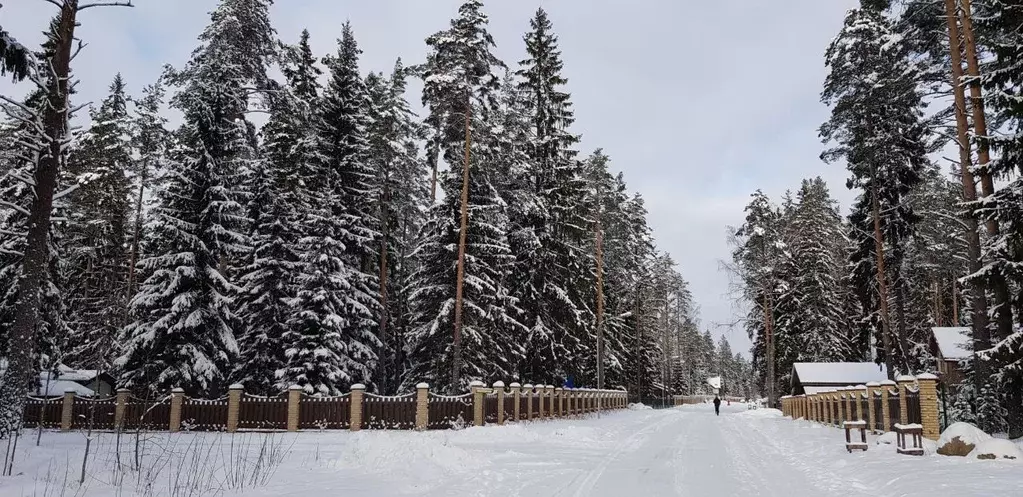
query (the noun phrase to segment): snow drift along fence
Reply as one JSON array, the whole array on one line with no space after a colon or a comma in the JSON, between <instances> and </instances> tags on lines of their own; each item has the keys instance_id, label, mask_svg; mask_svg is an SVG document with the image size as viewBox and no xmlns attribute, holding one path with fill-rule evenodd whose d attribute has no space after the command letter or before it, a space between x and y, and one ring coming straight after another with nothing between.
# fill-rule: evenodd
<instances>
[{"instance_id":1,"label":"snow drift along fence","mask_svg":"<svg viewBox=\"0 0 1023 497\"><path fill-rule=\"evenodd\" d=\"M79 397L70 392L57 399L29 399L24 415L24 426L74 430L221 431L284 431L342 429L357 431L363 429L417 430L458 428L466 426L501 425L507 422L558 418L626 408L628 399L626 390L561 389L550 386L512 383L507 389L502 382L496 382L491 389L475 382L466 395L448 396L431 393L427 384L418 384L415 393L397 396L383 396L367 393L363 385L353 385L350 393L331 397L308 396L297 385L281 396L267 397L246 394L241 385L232 385L227 396L215 399L188 398L181 389L174 389L168 397L160 399L139 399L122 388L115 397L104 399Z\"/></svg>"},{"instance_id":2,"label":"snow drift along fence","mask_svg":"<svg viewBox=\"0 0 1023 497\"><path fill-rule=\"evenodd\" d=\"M841 427L843 421L865 421L870 429L880 433L893 431L896 425L923 425L923 437L936 440L940 433L937 387L937 377L928 373L915 377L902 375L897 383L889 380L878 383L874 382L855 387L851 386L804 395L782 397L782 409L784 414L794 419L803 419Z\"/></svg>"}]
</instances>

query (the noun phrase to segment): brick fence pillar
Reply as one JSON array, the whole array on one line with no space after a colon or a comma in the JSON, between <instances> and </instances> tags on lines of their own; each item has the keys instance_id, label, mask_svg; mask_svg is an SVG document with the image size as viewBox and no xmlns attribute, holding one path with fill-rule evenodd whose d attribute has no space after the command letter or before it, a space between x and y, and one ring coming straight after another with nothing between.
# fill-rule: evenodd
<instances>
[{"instance_id":1,"label":"brick fence pillar","mask_svg":"<svg viewBox=\"0 0 1023 497\"><path fill-rule=\"evenodd\" d=\"M184 398L184 390L181 388L174 388L171 393L170 403L169 426L169 430L171 433L180 431L182 418L182 410Z\"/></svg>"},{"instance_id":2,"label":"brick fence pillar","mask_svg":"<svg viewBox=\"0 0 1023 497\"><path fill-rule=\"evenodd\" d=\"M114 425L116 430L122 429L124 425L124 421L127 403L130 399L130 390L123 388L119 388L116 393Z\"/></svg>"},{"instance_id":3,"label":"brick fence pillar","mask_svg":"<svg viewBox=\"0 0 1023 497\"><path fill-rule=\"evenodd\" d=\"M240 402L245 388L240 384L233 384L229 387L228 398L228 410L226 426L227 432L232 433L237 432L239 424L240 406Z\"/></svg>"},{"instance_id":4,"label":"brick fence pillar","mask_svg":"<svg viewBox=\"0 0 1023 497\"><path fill-rule=\"evenodd\" d=\"M545 389L546 393L547 401L547 416L550 418L554 418L555 414L554 413L554 399L555 387L552 385L546 385Z\"/></svg>"},{"instance_id":5,"label":"brick fence pillar","mask_svg":"<svg viewBox=\"0 0 1023 497\"><path fill-rule=\"evenodd\" d=\"M420 383L416 385L416 422L415 426L416 430L422 431L428 429L429 419L429 385L426 383Z\"/></svg>"},{"instance_id":6,"label":"brick fence pillar","mask_svg":"<svg viewBox=\"0 0 1023 497\"><path fill-rule=\"evenodd\" d=\"M503 381L497 381L493 383L493 388L497 396L497 425L503 425L505 421L504 410L505 388Z\"/></svg>"},{"instance_id":7,"label":"brick fence pillar","mask_svg":"<svg viewBox=\"0 0 1023 497\"><path fill-rule=\"evenodd\" d=\"M350 431L360 431L362 427L363 407L363 401L366 388L365 384L356 384L351 386L350 391Z\"/></svg>"},{"instance_id":8,"label":"brick fence pillar","mask_svg":"<svg viewBox=\"0 0 1023 497\"><path fill-rule=\"evenodd\" d=\"M73 421L73 408L75 393L73 390L66 390L63 395L61 423L61 431L68 431L71 429Z\"/></svg>"},{"instance_id":9,"label":"brick fence pillar","mask_svg":"<svg viewBox=\"0 0 1023 497\"><path fill-rule=\"evenodd\" d=\"M933 374L925 373L918 376L920 409L923 428L923 436L928 439L937 440L940 436L940 426L938 396L937 385L938 381L938 377Z\"/></svg>"},{"instance_id":10,"label":"brick fence pillar","mask_svg":"<svg viewBox=\"0 0 1023 497\"><path fill-rule=\"evenodd\" d=\"M848 386L846 389L846 408L845 406L846 417L845 421L854 420L856 406L857 392L856 387Z\"/></svg>"},{"instance_id":11,"label":"brick fence pillar","mask_svg":"<svg viewBox=\"0 0 1023 497\"><path fill-rule=\"evenodd\" d=\"M525 392L524 390L525 395L524 399L526 403L526 420L531 421L533 420L534 413L533 412L533 405L532 398L534 394L534 389L533 385L528 383L524 385Z\"/></svg>"},{"instance_id":12,"label":"brick fence pillar","mask_svg":"<svg viewBox=\"0 0 1023 497\"><path fill-rule=\"evenodd\" d=\"M486 393L485 385L479 381L474 381L470 383L470 389L473 397L474 415L474 426L484 426L484 405Z\"/></svg>"},{"instance_id":13,"label":"brick fence pillar","mask_svg":"<svg viewBox=\"0 0 1023 497\"><path fill-rule=\"evenodd\" d=\"M557 417L564 417L564 396L565 392L563 388L559 387L555 389L555 409Z\"/></svg>"},{"instance_id":14,"label":"brick fence pillar","mask_svg":"<svg viewBox=\"0 0 1023 497\"><path fill-rule=\"evenodd\" d=\"M287 424L287 431L293 432L298 431L299 427L300 415L301 396L303 392L303 387L297 385L293 385L289 387L288 393Z\"/></svg>"},{"instance_id":15,"label":"brick fence pillar","mask_svg":"<svg viewBox=\"0 0 1023 497\"><path fill-rule=\"evenodd\" d=\"M900 414L900 424L908 424L908 413L907 392L907 388L913 386L916 381L916 377L909 375L904 375L897 378L899 394Z\"/></svg>"},{"instance_id":16,"label":"brick fence pillar","mask_svg":"<svg viewBox=\"0 0 1023 497\"><path fill-rule=\"evenodd\" d=\"M862 421L867 421L868 417L868 413L863 408L864 399L867 399L869 405L869 396L866 396L869 392L866 385L858 385L854 393L856 406L857 420Z\"/></svg>"},{"instance_id":17,"label":"brick fence pillar","mask_svg":"<svg viewBox=\"0 0 1023 497\"><path fill-rule=\"evenodd\" d=\"M521 398L522 388L520 384L516 382L510 384L513 395L513 418L515 422L520 421L521 417Z\"/></svg>"},{"instance_id":18,"label":"brick fence pillar","mask_svg":"<svg viewBox=\"0 0 1023 497\"><path fill-rule=\"evenodd\" d=\"M897 385L896 383L890 380L881 381L882 401L882 417L883 429L886 433L892 431L891 414L890 410L889 393L892 387Z\"/></svg>"}]
</instances>

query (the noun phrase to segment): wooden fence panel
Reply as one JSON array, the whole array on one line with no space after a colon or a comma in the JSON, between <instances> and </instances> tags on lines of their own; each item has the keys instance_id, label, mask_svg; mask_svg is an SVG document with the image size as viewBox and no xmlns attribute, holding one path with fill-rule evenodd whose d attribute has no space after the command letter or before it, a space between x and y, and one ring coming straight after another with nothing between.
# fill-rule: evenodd
<instances>
[{"instance_id":1,"label":"wooden fence panel","mask_svg":"<svg viewBox=\"0 0 1023 497\"><path fill-rule=\"evenodd\" d=\"M350 429L351 402L350 394L334 397L313 397L303 394L300 399L299 416L299 429L305 430L320 429Z\"/></svg>"},{"instance_id":2,"label":"wooden fence panel","mask_svg":"<svg viewBox=\"0 0 1023 497\"><path fill-rule=\"evenodd\" d=\"M498 420L498 398L496 394L489 394L485 396L484 403L484 420L485 424L496 424Z\"/></svg>"},{"instance_id":3,"label":"wooden fence panel","mask_svg":"<svg viewBox=\"0 0 1023 497\"><path fill-rule=\"evenodd\" d=\"M63 405L63 399L58 397L54 399L45 399L29 398L26 403L25 409L23 413L24 426L34 428L38 427L42 419L43 428L52 429L58 429L61 425L61 421Z\"/></svg>"},{"instance_id":4,"label":"wooden fence panel","mask_svg":"<svg viewBox=\"0 0 1023 497\"><path fill-rule=\"evenodd\" d=\"M264 397L245 394L241 397L239 405L239 429L256 430L287 430L288 400L287 395L275 397Z\"/></svg>"},{"instance_id":5,"label":"wooden fence panel","mask_svg":"<svg viewBox=\"0 0 1023 497\"><path fill-rule=\"evenodd\" d=\"M901 406L899 400L899 393L895 389L889 392L888 399L889 403L890 427L894 428L895 425L901 423Z\"/></svg>"},{"instance_id":6,"label":"wooden fence panel","mask_svg":"<svg viewBox=\"0 0 1023 497\"><path fill-rule=\"evenodd\" d=\"M170 423L170 407L169 400L165 399L157 401L148 401L131 396L125 405L125 412L123 424L123 429L126 431L142 429L148 431L168 430Z\"/></svg>"},{"instance_id":7,"label":"wooden fence panel","mask_svg":"<svg viewBox=\"0 0 1023 497\"><path fill-rule=\"evenodd\" d=\"M866 393L858 393L857 396L859 404L859 411L856 413L858 418L861 411L862 413L862 421L866 421L869 422L869 405L870 399Z\"/></svg>"},{"instance_id":8,"label":"wooden fence panel","mask_svg":"<svg viewBox=\"0 0 1023 497\"><path fill-rule=\"evenodd\" d=\"M471 394L450 397L430 393L428 399L428 429L449 429L470 426L473 422L473 402Z\"/></svg>"},{"instance_id":9,"label":"wooden fence panel","mask_svg":"<svg viewBox=\"0 0 1023 497\"><path fill-rule=\"evenodd\" d=\"M416 394L411 394L394 397L380 396L372 394L365 394L363 402L363 412L362 427L369 429L385 429L410 430L415 428L416 400Z\"/></svg>"},{"instance_id":10,"label":"wooden fence panel","mask_svg":"<svg viewBox=\"0 0 1023 497\"><path fill-rule=\"evenodd\" d=\"M879 431L884 431L883 399L882 393L879 391L875 391L873 395L874 409L875 416L874 423L874 430Z\"/></svg>"},{"instance_id":11,"label":"wooden fence panel","mask_svg":"<svg viewBox=\"0 0 1023 497\"><path fill-rule=\"evenodd\" d=\"M72 429L81 430L93 429L96 430L112 430L115 426L115 419L116 400L112 397L104 399L92 399L76 396L72 405Z\"/></svg>"},{"instance_id":12,"label":"wooden fence panel","mask_svg":"<svg viewBox=\"0 0 1023 497\"><path fill-rule=\"evenodd\" d=\"M187 398L182 402L181 422L183 431L223 431L227 430L228 408L228 402L227 397L211 400Z\"/></svg>"},{"instance_id":13,"label":"wooden fence panel","mask_svg":"<svg viewBox=\"0 0 1023 497\"><path fill-rule=\"evenodd\" d=\"M919 389L907 388L906 393L907 415L907 420L909 424L922 424L921 408L920 401Z\"/></svg>"},{"instance_id":14,"label":"wooden fence panel","mask_svg":"<svg viewBox=\"0 0 1023 497\"><path fill-rule=\"evenodd\" d=\"M514 421L514 395L505 395L504 402L502 407L504 414L504 419L505 423Z\"/></svg>"}]
</instances>

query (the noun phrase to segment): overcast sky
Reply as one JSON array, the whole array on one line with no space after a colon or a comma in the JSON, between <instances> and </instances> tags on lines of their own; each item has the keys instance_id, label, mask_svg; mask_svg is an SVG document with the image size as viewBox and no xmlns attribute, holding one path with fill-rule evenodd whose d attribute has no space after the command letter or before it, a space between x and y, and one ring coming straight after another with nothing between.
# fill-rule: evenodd
<instances>
[{"instance_id":1,"label":"overcast sky","mask_svg":"<svg viewBox=\"0 0 1023 497\"><path fill-rule=\"evenodd\" d=\"M825 72L822 53L840 28L846 10L859 4L857 0L714 0L701 2L680 0L487 0L486 7L499 56L511 65L525 57L522 38L537 7L548 10L560 42L577 118L574 131L583 135L583 153L601 146L625 176L630 188L644 195L658 247L671 253L694 292L704 328L729 337L734 349L746 353L750 343L742 330L723 327L738 317L728 296L728 276L719 270L719 262L729 258L725 226L740 224L749 194L759 187L776 199L785 189L797 189L801 178L822 175L845 209L853 196L844 188L845 169L819 162L821 147L816 130L829 111L818 99ZM79 35L89 45L75 62L74 71L80 79L78 102L101 100L115 73L120 70L133 93L156 79L165 63L179 66L188 59L215 0L134 0L135 9L90 9L81 13ZM311 30L313 49L321 56L334 50L342 22L350 19L363 53L361 70L389 71L398 56L408 63L420 63L425 56L425 37L447 26L461 0L276 0L271 18L282 40L295 42L303 28ZM55 7L43 0L1 0L0 25L24 43L37 43ZM418 84L409 100L419 105ZM0 92L11 93L11 85L4 80Z\"/></svg>"}]
</instances>

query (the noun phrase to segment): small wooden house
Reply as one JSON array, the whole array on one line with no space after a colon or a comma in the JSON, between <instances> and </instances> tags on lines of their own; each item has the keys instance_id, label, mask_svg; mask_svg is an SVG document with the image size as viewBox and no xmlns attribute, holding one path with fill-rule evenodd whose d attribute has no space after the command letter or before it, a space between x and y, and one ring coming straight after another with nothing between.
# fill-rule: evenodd
<instances>
[{"instance_id":1,"label":"small wooden house","mask_svg":"<svg viewBox=\"0 0 1023 497\"><path fill-rule=\"evenodd\" d=\"M969 333L971 328L965 327L933 327L932 332L931 349L937 361L937 367L943 384L953 389L960 384L963 378L960 367L960 361L972 357Z\"/></svg>"},{"instance_id":2,"label":"small wooden house","mask_svg":"<svg viewBox=\"0 0 1023 497\"><path fill-rule=\"evenodd\" d=\"M833 363L794 363L792 368L790 395L796 395L813 394L845 387L861 385L871 382L879 382L889 379L884 364L879 365L872 362L837 362Z\"/></svg>"}]
</instances>

